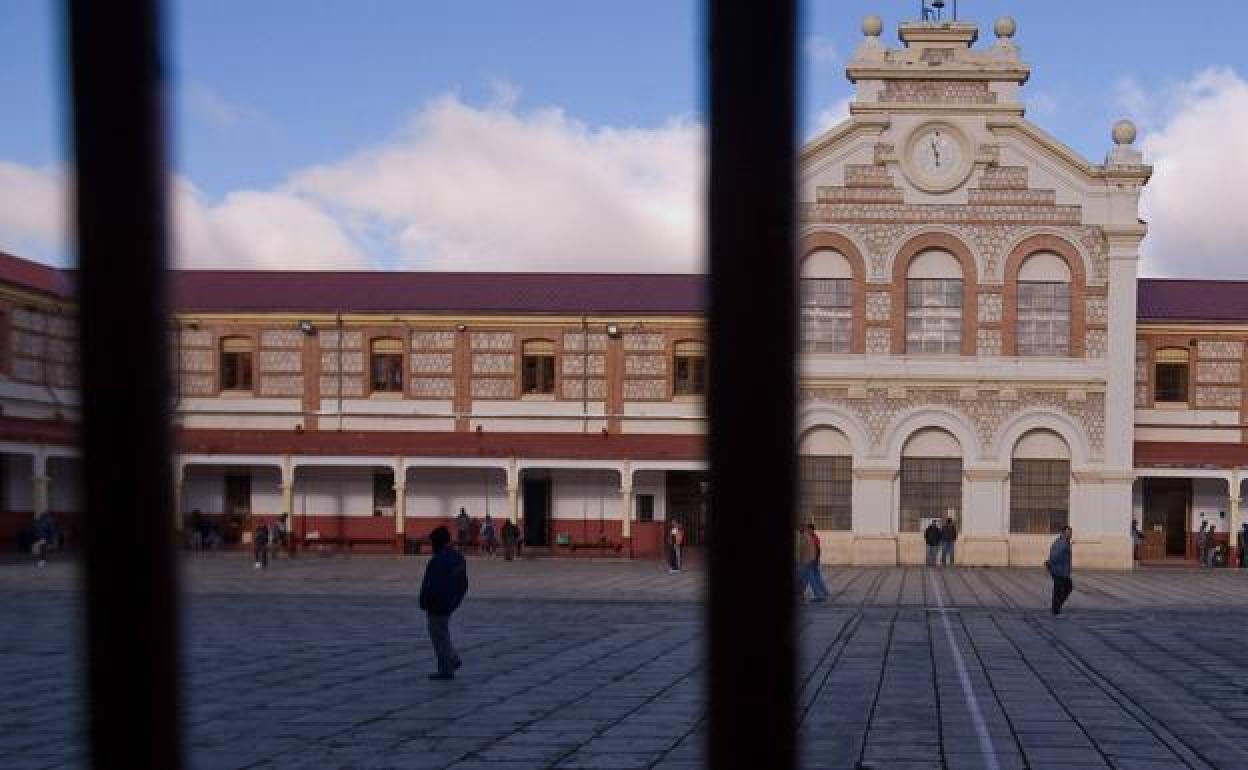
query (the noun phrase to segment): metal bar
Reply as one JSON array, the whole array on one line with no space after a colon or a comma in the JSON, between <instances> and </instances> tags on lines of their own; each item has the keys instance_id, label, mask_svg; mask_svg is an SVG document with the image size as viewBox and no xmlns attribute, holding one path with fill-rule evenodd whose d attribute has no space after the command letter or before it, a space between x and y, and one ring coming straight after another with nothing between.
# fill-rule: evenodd
<instances>
[{"instance_id":1,"label":"metal bar","mask_svg":"<svg viewBox=\"0 0 1248 770\"><path fill-rule=\"evenodd\" d=\"M710 542L708 602L710 749L711 767L788 770L795 765L794 517L795 465L796 327L794 185L795 180L796 0L712 0L709 4L709 218L708 249L710 269L708 413L709 417L710 505L715 524Z\"/></svg>"},{"instance_id":2,"label":"metal bar","mask_svg":"<svg viewBox=\"0 0 1248 770\"><path fill-rule=\"evenodd\" d=\"M84 571L90 746L93 767L177 770L182 761L179 679L178 586L173 536L169 410L169 331L166 301L166 253L164 71L159 0L69 0L68 13L73 109L83 414L84 484L86 498Z\"/></svg>"}]
</instances>

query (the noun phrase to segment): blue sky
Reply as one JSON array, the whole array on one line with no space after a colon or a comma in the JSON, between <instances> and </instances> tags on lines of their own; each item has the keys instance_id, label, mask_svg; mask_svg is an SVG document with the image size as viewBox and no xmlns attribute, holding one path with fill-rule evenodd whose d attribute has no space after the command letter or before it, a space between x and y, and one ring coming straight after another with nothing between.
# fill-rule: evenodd
<instances>
[{"instance_id":1,"label":"blue sky","mask_svg":"<svg viewBox=\"0 0 1248 770\"><path fill-rule=\"evenodd\" d=\"M170 5L174 167L212 238L200 242L196 264L211 264L213 248L244 262L259 249L237 243L258 234L257 213L288 212L352 260L380 266L445 266L447 249L457 248L488 266L497 245L463 242L464 225L421 219L431 208L454 220L449 201L427 201L415 212L405 205L401 186L386 200L364 189L349 199L338 192L363 185L364 177L346 175L386 153L386 159L407 158L437 134L442 153L458 151L451 140L457 130L516 130L506 153L525 153L526 142L563 144L541 165L508 171L496 152L489 160L490 172L518 187L572 153L574 172L603 195L599 207L622 206L622 217L645 221L645 204L619 203L605 189L621 178L630 192L690 197L698 183L656 178L699 167L673 162L674 144L695 146L702 108L702 35L699 3L682 0L637 0L627 3L580 0L458 0L450 4L401 1L185 0ZM1193 0L1172 13L1142 12L1140 2L1053 3L962 0L961 16L981 23L981 44L991 41L991 20L1004 13L1018 19L1017 41L1032 69L1029 117L1095 162L1104 157L1111 121L1128 114L1162 135L1193 92L1195 79L1214 68L1228 77L1211 86L1219 99L1248 73L1242 10L1237 3ZM47 175L67 162L59 2L11 0L0 5L0 87L8 106L0 131L0 162ZM894 45L896 23L916 16L918 0L824 0L804 6L802 105L808 134L821 112L851 94L843 64L860 40L860 18L874 11L885 18L885 42ZM66 247L34 235L6 233L0 217L0 247L55 261L64 260ZM697 246L674 237L670 242L640 242L631 248L671 254ZM601 178L592 169L594 152L607 152L618 174ZM252 260L262 264L280 263L281 248L302 248L293 240ZM440 169L425 159L415 167L441 179ZM540 251L541 239L521 246Z\"/></svg>"}]
</instances>

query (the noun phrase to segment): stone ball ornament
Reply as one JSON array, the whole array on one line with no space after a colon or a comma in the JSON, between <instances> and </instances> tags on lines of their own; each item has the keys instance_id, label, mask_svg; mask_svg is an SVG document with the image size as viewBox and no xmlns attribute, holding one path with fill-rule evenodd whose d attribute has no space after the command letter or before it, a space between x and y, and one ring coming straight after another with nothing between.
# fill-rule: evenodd
<instances>
[{"instance_id":1,"label":"stone ball ornament","mask_svg":"<svg viewBox=\"0 0 1248 770\"><path fill-rule=\"evenodd\" d=\"M1137 129L1134 123L1129 120L1124 119L1118 121L1113 125L1112 132L1112 137L1115 144L1120 145L1129 145L1133 143L1137 136Z\"/></svg>"},{"instance_id":2,"label":"stone ball ornament","mask_svg":"<svg viewBox=\"0 0 1248 770\"><path fill-rule=\"evenodd\" d=\"M1016 34L1017 29L1017 25L1014 19L1009 16L1002 16L997 19L994 24L994 31L997 37L1006 39L1011 38Z\"/></svg>"},{"instance_id":3,"label":"stone ball ornament","mask_svg":"<svg viewBox=\"0 0 1248 770\"><path fill-rule=\"evenodd\" d=\"M882 34L883 28L883 22L882 17L872 14L865 17L862 24L862 31L865 37L878 37Z\"/></svg>"}]
</instances>

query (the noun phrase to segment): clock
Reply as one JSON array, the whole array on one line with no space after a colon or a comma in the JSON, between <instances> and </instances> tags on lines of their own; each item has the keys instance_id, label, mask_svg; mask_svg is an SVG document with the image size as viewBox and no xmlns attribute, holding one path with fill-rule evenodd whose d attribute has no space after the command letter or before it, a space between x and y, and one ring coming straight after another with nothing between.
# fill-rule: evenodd
<instances>
[{"instance_id":1,"label":"clock","mask_svg":"<svg viewBox=\"0 0 1248 770\"><path fill-rule=\"evenodd\" d=\"M951 125L944 123L929 123L921 126L910 134L903 156L903 170L914 185L925 192L938 193L954 189L965 180L971 169L971 161L968 143L964 135Z\"/></svg>"}]
</instances>

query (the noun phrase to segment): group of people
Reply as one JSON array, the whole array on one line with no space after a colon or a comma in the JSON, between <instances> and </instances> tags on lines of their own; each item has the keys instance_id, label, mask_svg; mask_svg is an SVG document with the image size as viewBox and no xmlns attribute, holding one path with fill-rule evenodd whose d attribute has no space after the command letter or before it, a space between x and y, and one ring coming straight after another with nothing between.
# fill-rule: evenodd
<instances>
[{"instance_id":1,"label":"group of people","mask_svg":"<svg viewBox=\"0 0 1248 770\"><path fill-rule=\"evenodd\" d=\"M942 526L936 518L931 519L928 526L924 531L924 540L926 544L926 565L931 566L936 566L938 553L941 566L947 566L955 563L955 544L958 537L958 529L951 516L947 517Z\"/></svg>"},{"instance_id":2,"label":"group of people","mask_svg":"<svg viewBox=\"0 0 1248 770\"><path fill-rule=\"evenodd\" d=\"M500 539L502 547L504 560L511 561L519 555L523 554L523 531L517 523L507 519L499 528L490 514L486 513L481 523L478 544L478 553L492 558L497 555ZM460 554L467 553L472 542L473 520L467 513L465 508L461 508L455 520L456 540Z\"/></svg>"}]
</instances>

